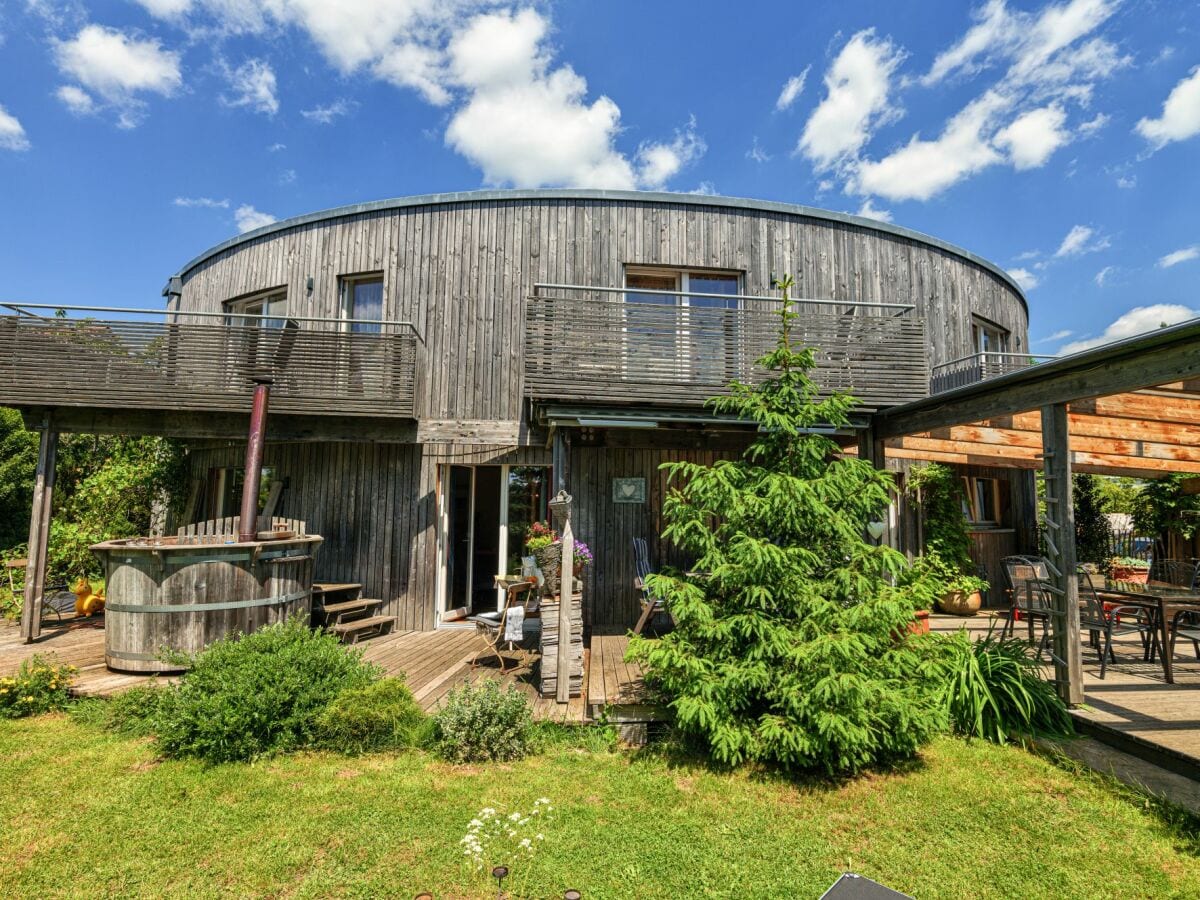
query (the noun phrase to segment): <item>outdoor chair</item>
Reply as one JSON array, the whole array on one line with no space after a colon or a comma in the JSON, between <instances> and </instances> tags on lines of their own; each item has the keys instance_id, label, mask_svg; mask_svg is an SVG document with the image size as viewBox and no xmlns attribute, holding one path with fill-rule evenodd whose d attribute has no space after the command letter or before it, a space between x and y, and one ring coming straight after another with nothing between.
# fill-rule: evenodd
<instances>
[{"instance_id":1,"label":"outdoor chair","mask_svg":"<svg viewBox=\"0 0 1200 900\"><path fill-rule=\"evenodd\" d=\"M506 660L502 651L522 653L522 665L526 662L523 642L523 628L527 609L533 614L538 603L534 581L524 581L501 584L498 579L498 586L504 588L504 603L500 610L467 617L474 625L485 646L472 658L471 668L476 668L482 660L494 655L499 662L501 675L506 673ZM524 603L517 600L523 593L525 597Z\"/></svg>"},{"instance_id":2,"label":"outdoor chair","mask_svg":"<svg viewBox=\"0 0 1200 900\"><path fill-rule=\"evenodd\" d=\"M1170 630L1170 642L1168 652L1174 656L1176 642L1179 637L1191 641L1197 659L1200 660L1200 613L1193 611L1179 611L1173 618Z\"/></svg>"},{"instance_id":3,"label":"outdoor chair","mask_svg":"<svg viewBox=\"0 0 1200 900\"><path fill-rule=\"evenodd\" d=\"M1154 619L1145 608L1133 606L1121 606L1111 602L1106 604L1101 600L1090 578L1080 578L1079 592L1080 610L1080 630L1089 632L1089 644L1100 653L1100 679L1104 679L1107 665L1110 660L1115 663L1116 658L1112 648L1113 635L1137 634L1141 642L1144 661L1152 658L1157 639Z\"/></svg>"},{"instance_id":4,"label":"outdoor chair","mask_svg":"<svg viewBox=\"0 0 1200 900\"><path fill-rule=\"evenodd\" d=\"M1009 556L1001 560L1011 604L1011 610L1001 635L1012 637L1017 618L1027 620L1030 644L1034 643L1034 624L1039 621L1043 628L1043 639L1038 648L1045 646L1050 629L1048 610L1051 606L1048 593L1043 586L1049 579L1049 571L1044 560L1038 557L1020 556Z\"/></svg>"},{"instance_id":5,"label":"outdoor chair","mask_svg":"<svg viewBox=\"0 0 1200 900\"><path fill-rule=\"evenodd\" d=\"M646 580L652 573L648 552L648 545L644 538L636 537L632 539L634 554L634 561L635 571L634 586L642 593L641 608L641 614L633 630L633 634L640 634L653 618L654 614L661 609L662 605L660 599L653 596L648 588Z\"/></svg>"}]
</instances>

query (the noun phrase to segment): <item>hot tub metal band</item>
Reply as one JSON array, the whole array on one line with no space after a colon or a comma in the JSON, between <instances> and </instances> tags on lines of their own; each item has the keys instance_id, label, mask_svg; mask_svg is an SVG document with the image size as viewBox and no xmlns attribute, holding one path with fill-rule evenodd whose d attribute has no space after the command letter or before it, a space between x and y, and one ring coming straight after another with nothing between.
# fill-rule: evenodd
<instances>
[{"instance_id":1,"label":"hot tub metal band","mask_svg":"<svg viewBox=\"0 0 1200 900\"><path fill-rule=\"evenodd\" d=\"M280 605L304 598L311 594L311 590L303 590L284 595L250 600L234 601L219 603L149 605L109 603L105 607L108 612L144 613L180 613L211 612L271 605Z\"/></svg>"}]
</instances>

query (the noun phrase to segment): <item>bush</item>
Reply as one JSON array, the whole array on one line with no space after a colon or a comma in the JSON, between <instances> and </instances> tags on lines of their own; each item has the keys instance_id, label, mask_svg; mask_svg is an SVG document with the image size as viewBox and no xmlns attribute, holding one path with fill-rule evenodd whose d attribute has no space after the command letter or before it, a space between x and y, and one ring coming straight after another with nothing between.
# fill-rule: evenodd
<instances>
[{"instance_id":1,"label":"bush","mask_svg":"<svg viewBox=\"0 0 1200 900\"><path fill-rule=\"evenodd\" d=\"M982 737L996 743L1003 743L1015 734L1038 735L1065 735L1073 733L1072 722L1066 707L1051 683L1042 678L1040 665L1026 642L1018 639L1004 639L990 634L972 641L965 630L943 640L946 649L944 677L945 681L944 701L953 729L962 735Z\"/></svg>"},{"instance_id":2,"label":"bush","mask_svg":"<svg viewBox=\"0 0 1200 900\"><path fill-rule=\"evenodd\" d=\"M476 684L465 684L450 691L443 706L436 715L434 736L436 749L442 757L452 762L508 761L522 758L528 753L532 727L531 709L526 696L512 685L502 688L494 679L486 679Z\"/></svg>"},{"instance_id":3,"label":"bush","mask_svg":"<svg viewBox=\"0 0 1200 900\"><path fill-rule=\"evenodd\" d=\"M15 676L0 677L0 718L14 719L66 708L69 698L69 691L76 669L71 666L55 666L40 656L35 656L22 662Z\"/></svg>"},{"instance_id":4,"label":"bush","mask_svg":"<svg viewBox=\"0 0 1200 900\"><path fill-rule=\"evenodd\" d=\"M365 687L377 679L379 670L361 660L361 653L346 650L333 635L313 631L297 618L250 634L217 641L191 660L191 669L178 684L165 691L155 716L158 747L170 757L197 757L213 762L247 760L271 753L284 752L313 745L317 717L342 691Z\"/></svg>"},{"instance_id":5,"label":"bush","mask_svg":"<svg viewBox=\"0 0 1200 900\"><path fill-rule=\"evenodd\" d=\"M315 731L317 745L331 750L354 754L374 751L409 749L419 747L428 737L429 720L417 704L407 686L399 678L385 678L372 684L343 690L317 717Z\"/></svg>"}]
</instances>

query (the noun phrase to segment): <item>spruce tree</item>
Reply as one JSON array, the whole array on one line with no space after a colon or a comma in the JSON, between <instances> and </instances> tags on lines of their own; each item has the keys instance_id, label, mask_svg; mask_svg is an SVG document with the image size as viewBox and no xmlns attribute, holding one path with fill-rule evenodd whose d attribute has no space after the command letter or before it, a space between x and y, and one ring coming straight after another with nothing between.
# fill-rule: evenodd
<instances>
[{"instance_id":1,"label":"spruce tree","mask_svg":"<svg viewBox=\"0 0 1200 900\"><path fill-rule=\"evenodd\" d=\"M645 664L648 678L666 694L678 729L698 740L716 760L729 765L753 760L787 768L850 772L883 761L911 755L944 724L943 706L932 698L937 687L918 675L922 655L907 631L916 605L906 592L892 585L907 563L899 552L865 539L865 524L883 514L894 488L891 477L864 460L843 455L835 441L813 430L847 426L856 401L841 393L823 398L809 374L815 364L813 350L793 346L791 332L798 315L789 296L793 281L784 276L778 345L757 362L770 375L757 385L734 382L728 395L708 401L713 411L758 423L757 436L741 458L708 464L666 463L671 487L664 506L665 536L694 561L694 572L666 571L650 577L650 590L664 599L676 627L659 640L633 639L630 653Z\"/></svg>"},{"instance_id":2,"label":"spruce tree","mask_svg":"<svg viewBox=\"0 0 1200 900\"><path fill-rule=\"evenodd\" d=\"M1110 555L1111 535L1111 525L1102 510L1103 504L1097 476L1081 473L1073 476L1073 493L1077 559L1081 562L1088 562L1103 566Z\"/></svg>"}]
</instances>

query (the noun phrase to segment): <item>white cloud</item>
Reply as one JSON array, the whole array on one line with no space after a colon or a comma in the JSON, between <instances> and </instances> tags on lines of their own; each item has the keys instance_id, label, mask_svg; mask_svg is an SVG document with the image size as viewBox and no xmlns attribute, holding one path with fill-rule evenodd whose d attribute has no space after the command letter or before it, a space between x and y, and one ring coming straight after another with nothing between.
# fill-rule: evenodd
<instances>
[{"instance_id":1,"label":"white cloud","mask_svg":"<svg viewBox=\"0 0 1200 900\"><path fill-rule=\"evenodd\" d=\"M337 118L348 115L357 107L357 103L340 98L329 104L301 111L301 115L309 121L325 125L330 124Z\"/></svg>"},{"instance_id":2,"label":"white cloud","mask_svg":"<svg viewBox=\"0 0 1200 900\"><path fill-rule=\"evenodd\" d=\"M90 115L96 112L96 104L90 94L75 85L61 85L56 92L56 96L71 112L77 115Z\"/></svg>"},{"instance_id":3,"label":"white cloud","mask_svg":"<svg viewBox=\"0 0 1200 900\"><path fill-rule=\"evenodd\" d=\"M181 17L191 9L193 0L138 0L136 1L154 17L164 19L176 19Z\"/></svg>"},{"instance_id":4,"label":"white cloud","mask_svg":"<svg viewBox=\"0 0 1200 900\"><path fill-rule=\"evenodd\" d=\"M697 187L687 192L690 194L704 196L718 196L719 193L712 181L705 180L700 182Z\"/></svg>"},{"instance_id":5,"label":"white cloud","mask_svg":"<svg viewBox=\"0 0 1200 900\"><path fill-rule=\"evenodd\" d=\"M773 157L760 146L757 136L753 138L752 146L745 154L747 158L755 162L762 163L769 161Z\"/></svg>"},{"instance_id":6,"label":"white cloud","mask_svg":"<svg viewBox=\"0 0 1200 900\"><path fill-rule=\"evenodd\" d=\"M296 170L288 168L282 171L279 176L279 183L282 185L286 185L294 183L298 177Z\"/></svg>"},{"instance_id":7,"label":"white cloud","mask_svg":"<svg viewBox=\"0 0 1200 900\"><path fill-rule=\"evenodd\" d=\"M138 124L143 104L136 95L151 92L165 97L171 95L183 85L178 53L164 49L157 40L137 38L117 30L96 25L86 25L71 40L56 42L55 59L60 72L79 84L66 86L71 90L59 91L59 98L73 111L79 112L98 97L117 110L121 127L131 128Z\"/></svg>"},{"instance_id":8,"label":"white cloud","mask_svg":"<svg viewBox=\"0 0 1200 900\"><path fill-rule=\"evenodd\" d=\"M995 145L1007 150L1014 168L1021 170L1040 167L1045 164L1055 151L1069 141L1069 134L1063 129L1067 116L1062 108L1057 106L1049 106L1032 110L1019 116L1007 126L995 134Z\"/></svg>"},{"instance_id":9,"label":"white cloud","mask_svg":"<svg viewBox=\"0 0 1200 900\"><path fill-rule=\"evenodd\" d=\"M1189 75L1176 84L1163 104L1161 115L1157 118L1142 118L1136 125L1136 131L1157 149L1171 142L1184 140L1200 133L1200 66L1195 66Z\"/></svg>"},{"instance_id":10,"label":"white cloud","mask_svg":"<svg viewBox=\"0 0 1200 900\"><path fill-rule=\"evenodd\" d=\"M1200 244L1183 248L1167 254L1159 259L1158 264L1159 268L1169 268L1179 264L1185 262L1200 258Z\"/></svg>"},{"instance_id":11,"label":"white cloud","mask_svg":"<svg viewBox=\"0 0 1200 900\"><path fill-rule=\"evenodd\" d=\"M275 216L255 209L252 205L246 204L240 206L235 210L234 217L239 233L244 233L273 223L277 221Z\"/></svg>"},{"instance_id":12,"label":"white cloud","mask_svg":"<svg viewBox=\"0 0 1200 900\"><path fill-rule=\"evenodd\" d=\"M249 59L237 68L232 70L222 59L220 65L233 93L232 97L222 97L222 102L231 107L248 107L255 111L272 116L278 112L279 106L276 75L268 62L260 59Z\"/></svg>"},{"instance_id":13,"label":"white cloud","mask_svg":"<svg viewBox=\"0 0 1200 900\"><path fill-rule=\"evenodd\" d=\"M867 197L863 202L855 214L862 217L872 219L886 223L890 223L894 220L892 214L889 210L877 208L873 205L872 198Z\"/></svg>"},{"instance_id":14,"label":"white cloud","mask_svg":"<svg viewBox=\"0 0 1200 900\"><path fill-rule=\"evenodd\" d=\"M0 105L0 149L15 151L24 151L30 149L31 144L20 121L6 110L3 105Z\"/></svg>"},{"instance_id":15,"label":"white cloud","mask_svg":"<svg viewBox=\"0 0 1200 900\"><path fill-rule=\"evenodd\" d=\"M1106 126L1111 120L1111 116L1103 113L1098 113L1092 119L1082 123L1078 127L1078 133L1083 137L1092 137Z\"/></svg>"},{"instance_id":16,"label":"white cloud","mask_svg":"<svg viewBox=\"0 0 1200 900\"><path fill-rule=\"evenodd\" d=\"M1115 270L1115 266L1107 266L1099 270L1094 277L1095 284L1099 287L1104 287L1105 283L1108 278Z\"/></svg>"},{"instance_id":17,"label":"white cloud","mask_svg":"<svg viewBox=\"0 0 1200 900\"><path fill-rule=\"evenodd\" d=\"M200 197L192 198L179 196L174 199L173 205L186 208L195 208L224 209L230 207L230 202L227 198L219 200L207 197Z\"/></svg>"},{"instance_id":18,"label":"white cloud","mask_svg":"<svg viewBox=\"0 0 1200 900\"><path fill-rule=\"evenodd\" d=\"M1008 273L1023 291L1029 291L1037 287L1039 283L1039 278L1027 269L1023 268L1008 269Z\"/></svg>"},{"instance_id":19,"label":"white cloud","mask_svg":"<svg viewBox=\"0 0 1200 900\"><path fill-rule=\"evenodd\" d=\"M1055 332L1048 336L1033 341L1034 344L1042 344L1062 340L1073 335L1074 331L1067 329L1066 329Z\"/></svg>"},{"instance_id":20,"label":"white cloud","mask_svg":"<svg viewBox=\"0 0 1200 900\"><path fill-rule=\"evenodd\" d=\"M1074 225L1069 231L1054 254L1055 258L1073 257L1105 249L1110 246L1110 238L1100 235L1091 227L1080 225Z\"/></svg>"},{"instance_id":21,"label":"white cloud","mask_svg":"<svg viewBox=\"0 0 1200 900\"><path fill-rule=\"evenodd\" d=\"M529 187L552 185L619 188L658 187L703 153L705 148L691 121L669 142L643 142L632 161L614 147L620 131L620 111L616 103L604 95L588 103L586 81L567 64L553 68L551 54L543 45L549 23L533 8L514 12L499 12L476 16L449 44L450 69L454 83L465 91L468 99L453 113L445 135L446 143L482 169L486 183Z\"/></svg>"},{"instance_id":22,"label":"white cloud","mask_svg":"<svg viewBox=\"0 0 1200 900\"><path fill-rule=\"evenodd\" d=\"M685 127L677 131L673 140L668 143L648 143L639 147L637 154L637 176L639 186L651 188L661 188L683 168L703 155L707 148L705 143L696 132L694 115Z\"/></svg>"},{"instance_id":23,"label":"white cloud","mask_svg":"<svg viewBox=\"0 0 1200 900\"><path fill-rule=\"evenodd\" d=\"M1180 323L1200 316L1200 311L1179 304L1156 304L1150 306L1134 308L1122 315L1109 325L1100 336L1070 343L1060 348L1060 353L1069 354L1152 331L1158 328Z\"/></svg>"},{"instance_id":24,"label":"white cloud","mask_svg":"<svg viewBox=\"0 0 1200 900\"><path fill-rule=\"evenodd\" d=\"M784 85L776 101L776 111L783 111L790 108L803 91L811 65L805 68L800 74L790 77Z\"/></svg>"},{"instance_id":25,"label":"white cloud","mask_svg":"<svg viewBox=\"0 0 1200 900\"><path fill-rule=\"evenodd\" d=\"M287 145L283 143L276 142L267 147L267 151L271 153L279 152L285 150Z\"/></svg>"},{"instance_id":26,"label":"white cloud","mask_svg":"<svg viewBox=\"0 0 1200 900\"><path fill-rule=\"evenodd\" d=\"M1131 189L1135 187L1137 182L1136 175L1131 175L1129 176L1118 176L1116 183L1119 188L1124 189Z\"/></svg>"},{"instance_id":27,"label":"white cloud","mask_svg":"<svg viewBox=\"0 0 1200 900\"><path fill-rule=\"evenodd\" d=\"M905 146L879 161L864 160L850 179L851 189L860 194L874 194L892 200L927 200L969 175L1001 161L1002 157L987 141L983 135L990 122L1007 105L1007 101L997 94L989 92L967 106L954 117L935 141L924 140L915 134Z\"/></svg>"},{"instance_id":28,"label":"white cloud","mask_svg":"<svg viewBox=\"0 0 1200 900\"><path fill-rule=\"evenodd\" d=\"M938 55L928 73L919 80L926 87L936 84L952 73L961 71L969 75L982 68L983 62L1000 48L1011 45L1017 37L1017 23L1007 10L1004 0L990 0L986 5L973 12L978 24L973 25L956 44Z\"/></svg>"},{"instance_id":29,"label":"white cloud","mask_svg":"<svg viewBox=\"0 0 1200 900\"><path fill-rule=\"evenodd\" d=\"M888 39L877 39L873 28L856 33L839 52L825 76L826 95L808 119L796 149L813 162L818 171L855 157L869 139L873 128L899 114L891 105L889 99L892 76L906 55Z\"/></svg>"}]
</instances>

